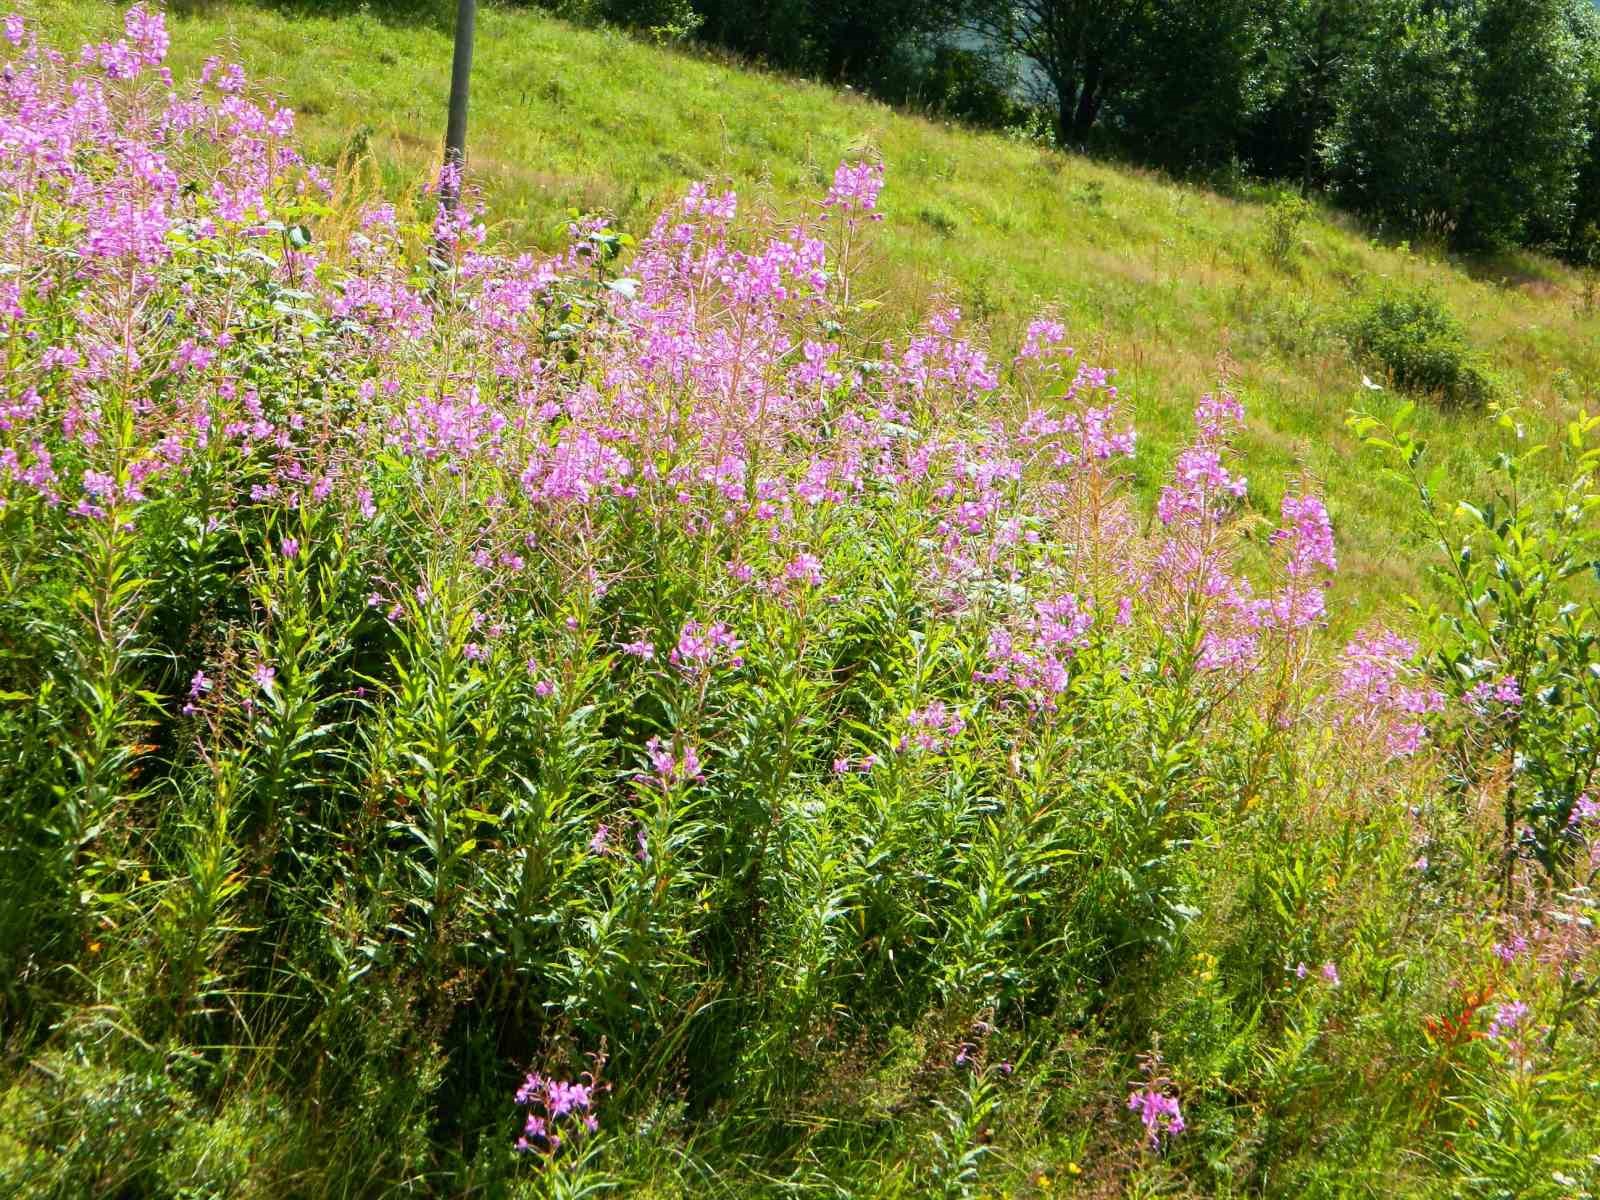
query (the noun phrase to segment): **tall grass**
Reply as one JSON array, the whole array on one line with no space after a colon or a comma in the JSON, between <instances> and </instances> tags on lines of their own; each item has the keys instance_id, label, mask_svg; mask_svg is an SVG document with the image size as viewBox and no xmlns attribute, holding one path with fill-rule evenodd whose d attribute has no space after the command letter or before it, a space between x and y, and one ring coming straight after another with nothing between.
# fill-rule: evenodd
<instances>
[{"instance_id":1,"label":"tall grass","mask_svg":"<svg viewBox=\"0 0 1600 1200\"><path fill-rule=\"evenodd\" d=\"M883 168L856 157L809 204L748 217L733 191L694 185L636 241L601 218L574 218L553 258L499 246L475 209L353 201L294 150L291 118L224 63L169 81L161 16L134 7L121 35L63 59L13 20L0 88L5 406L0 413L0 708L1 979L0 1186L18 1196L1050 1195L1054 1192L1579 1195L1595 1187L1595 824L1591 601L1577 574L1594 556L1592 419L1537 473L1514 448L1462 549L1409 411L1357 418L1442 541L1457 606L1404 632L1372 626L1341 647L1324 596L1339 569L1333 520L1310 479L1295 481L1267 520L1248 506L1242 406L1224 362L1146 516L1132 486L1142 455L1119 382L1046 313L1002 349L945 306L884 340L882 307L858 275L878 236Z\"/></svg>"}]
</instances>

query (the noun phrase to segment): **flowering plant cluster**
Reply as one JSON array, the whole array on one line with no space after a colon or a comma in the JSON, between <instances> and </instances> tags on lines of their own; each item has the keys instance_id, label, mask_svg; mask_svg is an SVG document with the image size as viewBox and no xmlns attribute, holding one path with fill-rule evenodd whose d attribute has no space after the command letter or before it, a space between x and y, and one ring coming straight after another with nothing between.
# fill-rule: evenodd
<instances>
[{"instance_id":1,"label":"flowering plant cluster","mask_svg":"<svg viewBox=\"0 0 1600 1200\"><path fill-rule=\"evenodd\" d=\"M881 163L844 161L820 202L782 220L747 216L734 192L694 185L636 241L600 217L574 218L566 251L544 259L498 246L463 180L446 177L406 205L325 175L293 149L293 116L220 60L176 79L161 13L134 5L120 35L66 57L8 19L0 114L0 739L0 875L13 884L0 923L0 1020L38 1062L0 1114L0 1144L72 1148L24 1156L72 1196L124 1178L126 1147L156 1147L163 1187L204 1132L301 1180L334 1113L368 1190L492 1190L539 1154L586 1173L622 1130L679 1166L699 1163L698 1123L727 1120L730 1171L765 1144L787 1163L856 1153L799 1131L873 1128L923 1101L951 1117L934 1166L897 1154L900 1191L969 1183L993 1164L1011 1088L1104 1060L1081 1093L1121 1105L1128 1057L1169 1022L1259 1044L1257 1054L1209 1052L1151 1073L1108 1138L1187 1155L1199 1129L1253 1121L1263 1160L1333 1144L1292 1127L1294 1080L1339 1077L1359 1097L1371 1062L1398 1060L1419 1080L1473 1067L1399 1038L1467 952L1508 974L1562 1046L1590 1046L1597 725L1583 706L1593 634L1547 591L1509 636L1366 629L1340 651L1327 630L1336 523L1311 480L1253 493L1236 449L1246 407L1226 376L1195 404L1193 433L1146 498L1130 478L1145 456L1113 369L1080 357L1059 314L1043 313L1007 348L980 339L947 302L889 340L864 332L865 247L888 187ZM595 1077L529 1074L516 1094L522 1155L505 1154L512 1029L536 1045L606 1045L614 1067L603 1136ZM1492 893L1473 872L1475 795L1503 784L1511 820ZM1488 1039L1532 1046L1526 1014L1506 1008ZM61 1129L66 1113L113 1113L114 1138ZM1493 904L1505 925L1498 953L1467 916ZM1088 1032L1126 1040L1112 1055L1078 1054ZM1322 984L1284 988L1286 963ZM921 1093L962 1086L961 1105Z\"/></svg>"},{"instance_id":2,"label":"flowering plant cluster","mask_svg":"<svg viewBox=\"0 0 1600 1200\"><path fill-rule=\"evenodd\" d=\"M518 1153L538 1152L553 1156L565 1142L599 1131L599 1123L596 1111L597 1087L591 1074L583 1075L584 1082L565 1081L534 1072L527 1075L515 1094L515 1104L527 1110L522 1131L514 1144Z\"/></svg>"},{"instance_id":3,"label":"flowering plant cluster","mask_svg":"<svg viewBox=\"0 0 1600 1200\"><path fill-rule=\"evenodd\" d=\"M1134 1089L1127 1098L1127 1108L1138 1116L1144 1131L1144 1145L1153 1152L1185 1132L1187 1127L1177 1097L1169 1093L1173 1084L1163 1072L1160 1056L1153 1051L1143 1056L1144 1081L1142 1086Z\"/></svg>"}]
</instances>

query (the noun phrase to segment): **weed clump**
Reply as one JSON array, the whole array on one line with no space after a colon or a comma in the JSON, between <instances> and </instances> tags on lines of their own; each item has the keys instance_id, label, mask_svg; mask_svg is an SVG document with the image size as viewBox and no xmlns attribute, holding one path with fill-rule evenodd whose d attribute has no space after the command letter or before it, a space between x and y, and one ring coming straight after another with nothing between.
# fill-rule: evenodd
<instances>
[{"instance_id":1,"label":"weed clump","mask_svg":"<svg viewBox=\"0 0 1600 1200\"><path fill-rule=\"evenodd\" d=\"M1472 347L1462 324L1430 288L1387 288L1356 306L1347 326L1347 338L1357 357L1380 368L1398 390L1433 399L1451 408L1482 409L1496 396L1496 384L1481 353Z\"/></svg>"},{"instance_id":2,"label":"weed clump","mask_svg":"<svg viewBox=\"0 0 1600 1200\"><path fill-rule=\"evenodd\" d=\"M1265 252L1270 263L1280 271L1286 271L1293 267L1301 248L1300 231L1310 213L1310 205L1303 197L1291 192L1282 191L1267 209L1266 221Z\"/></svg>"}]
</instances>

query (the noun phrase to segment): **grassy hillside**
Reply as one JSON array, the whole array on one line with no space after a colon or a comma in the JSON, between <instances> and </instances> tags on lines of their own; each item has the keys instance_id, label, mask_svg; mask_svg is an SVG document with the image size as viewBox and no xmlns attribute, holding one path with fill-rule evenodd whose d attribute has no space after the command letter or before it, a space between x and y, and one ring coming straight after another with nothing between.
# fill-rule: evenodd
<instances>
[{"instance_id":1,"label":"grassy hillside","mask_svg":"<svg viewBox=\"0 0 1600 1200\"><path fill-rule=\"evenodd\" d=\"M1342 418L1361 394L1360 374L1337 331L1353 298L1391 279L1429 282L1439 290L1537 424L1588 403L1600 392L1600 315L1583 310L1581 280L1571 271L1529 255L1492 263L1460 263L1377 242L1348 219L1320 210L1303 228L1297 262L1283 271L1266 257L1266 192L1240 200L1140 172L904 114L856 95L640 44L617 34L577 29L526 10L490 6L480 14L469 147L472 175L507 234L543 247L556 246L567 209L608 209L636 231L690 179L728 178L745 198L782 210L814 196L843 154L880 154L889 174L873 281L899 306L885 316L895 329L936 294L947 293L1003 340L1040 307L1056 307L1091 358L1115 367L1147 443L1139 465L1141 486L1152 487L1186 432L1193 398L1215 381L1219 354L1231 355L1248 412L1253 504L1273 514L1289 478L1304 470L1324 483L1347 571L1335 589L1334 622L1347 626L1382 596L1416 586L1415 546L1401 496L1360 460ZM370 12L312 11L217 0L174 15L172 61L182 72L224 47L295 109L311 152L332 163L349 150L369 153L387 188L402 193L433 167L441 134L451 53L448 17L384 20ZM112 29L119 9L104 2L21 2L65 47ZM1477 416L1427 414L1423 432L1455 449L1447 460L1458 481L1475 467L1487 427Z\"/></svg>"},{"instance_id":2,"label":"grassy hillside","mask_svg":"<svg viewBox=\"0 0 1600 1200\"><path fill-rule=\"evenodd\" d=\"M1600 416L1569 423L1556 487L1507 460L1473 488L1517 494L1470 507L1440 621L1327 637L1323 584L1342 577L1342 621L1393 597L1373 586L1390 514L1373 457L1431 470L1405 419L1359 421L1363 458L1339 434L1356 369L1326 329L1383 268L1427 280L1465 309L1507 380L1547 412L1567 402L1552 372L1583 334L1568 298L1479 283L1318 224L1295 272L1264 266L1263 210L932 127L810 91L491 12L485 41L516 31L613 79L684 78L742 120L768 92L833 140L774 171L740 212L693 192L630 252L631 286L605 286L578 257L620 243L595 227L555 266L445 210L424 226L350 188L323 207L270 100L242 94L234 68L164 80L165 19L140 5L121 38L53 57L9 17L0 35L0 881L0 1196L24 1200L285 1200L907 1197L1596 1197L1600 1187L1600 591ZM191 61L229 28L257 67L333 78L296 47L445 49L440 35L219 8L177 30ZM1128 398L1067 352L1064 325L1038 319L999 370L947 319L889 342L943 282L1007 339L1027 308L1056 297L1088 357L1130 365ZM884 179L877 164L846 164L808 225L781 218L810 171L870 132L900 181L877 265L855 263ZM1369 547L1357 572L1336 565L1334 527L1313 483L1288 494L1270 522L1238 512L1246 473L1266 507L1299 456L1329 477L1342 534ZM535 236L569 185L516 186L505 145L484 176ZM1246 415L1227 390L1194 403L1226 326L1256 416L1250 457L1233 446ZM395 129L374 144L395 191L429 164ZM310 118L328 155L374 99ZM1483 417L1454 419L1442 448L1482 463ZM1143 524L1124 484L1130 455L1158 504ZM109 16L96 7L54 17L55 39ZM1077 214L1055 252L1021 235ZM1193 430L1162 481L1158 471L1189 411ZM404 93L398 59L371 90ZM1159 443L1135 453L1132 418Z\"/></svg>"}]
</instances>

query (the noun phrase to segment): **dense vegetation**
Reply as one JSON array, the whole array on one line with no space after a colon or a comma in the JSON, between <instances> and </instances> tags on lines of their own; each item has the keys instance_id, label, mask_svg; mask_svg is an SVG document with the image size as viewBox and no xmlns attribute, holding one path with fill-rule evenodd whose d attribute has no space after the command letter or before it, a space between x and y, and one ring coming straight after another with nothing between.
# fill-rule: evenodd
<instances>
[{"instance_id":1,"label":"dense vegetation","mask_svg":"<svg viewBox=\"0 0 1600 1200\"><path fill-rule=\"evenodd\" d=\"M1251 462L1248 511L1267 520L1302 473L1318 479L1340 536L1342 568L1328 594L1336 629L1353 632L1399 591L1429 595L1424 539L1412 526L1405 491L1378 473L1347 469L1359 447L1341 426L1346 409L1371 397L1361 377L1389 387L1390 363L1349 352L1359 320L1377 296L1423 292L1462 328L1461 363L1481 367L1500 401L1521 405L1531 437L1551 437L1574 408L1600 391L1600 278L1523 253L1454 259L1431 237L1409 244L1378 240L1334 211L1259 187L1235 198L1145 172L1120 169L1023 140L916 117L855 95L552 20L530 9L486 5L479 13L468 158L473 181L482 188L497 240L550 254L563 248L571 209L608 212L616 228L638 236L697 179L737 188L748 212L790 212L822 192L841 157L882 160L888 180L878 208L888 216L856 271L857 292L880 303L858 323L875 336L898 335L941 303L957 304L976 333L997 345L1017 345L1031 319L1047 306L1094 360L1117 363L1119 384L1142 439L1131 482L1147 511L1171 460L1189 436L1192 399L1215 383L1218 353L1230 354L1233 385L1253 414L1238 443ZM355 177L340 184L403 204L437 163L450 60L449 22L390 10L321 13L231 0L210 0L196 12L169 16L170 64L192 74L224 44L291 109L307 156L330 172L344 159ZM1481 414L1466 406L1421 405L1415 419L1455 491L1469 487L1480 471ZM59 5L23 0L23 11L51 44L65 51L113 36L121 17L113 4ZM1412 358L1419 351L1397 336L1384 347Z\"/></svg>"},{"instance_id":2,"label":"dense vegetation","mask_svg":"<svg viewBox=\"0 0 1600 1200\"><path fill-rule=\"evenodd\" d=\"M9 17L0 87L0 310L6 354L0 449L0 863L0 1191L18 1196L791 1195L1146 1193L1588 1196L1600 1185L1596 901L1600 697L1594 621L1596 419L1580 413L1541 457L1509 409L1484 495L1456 505L1404 406L1353 417L1366 471L1392 470L1437 540L1444 609L1342 641L1325 630L1336 531L1311 481L1289 488L1262 530L1233 444L1246 416L1224 369L1145 519L1126 486L1140 453L1115 376L1045 313L1007 347L982 345L948 306L885 341L856 279L876 232L882 169L848 160L819 199L776 217L741 217L736 196L701 184L670 204L639 244L599 219L576 218L553 259L495 246L474 211L362 198L297 155L291 117L220 60L173 80L161 15L133 7L123 34L62 57Z\"/></svg>"}]
</instances>

